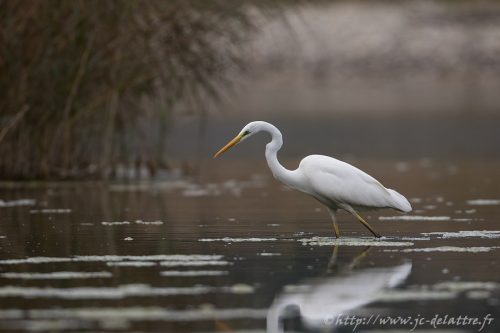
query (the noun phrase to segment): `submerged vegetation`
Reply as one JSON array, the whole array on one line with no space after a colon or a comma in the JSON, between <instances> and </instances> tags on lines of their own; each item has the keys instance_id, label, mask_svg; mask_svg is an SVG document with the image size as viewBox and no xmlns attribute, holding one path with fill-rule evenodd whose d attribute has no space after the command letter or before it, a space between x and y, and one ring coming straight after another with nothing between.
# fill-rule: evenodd
<instances>
[{"instance_id":1,"label":"submerged vegetation","mask_svg":"<svg viewBox=\"0 0 500 333\"><path fill-rule=\"evenodd\" d=\"M227 83L226 69L237 67L241 41L252 28L250 17L251 11L246 1L101 1L97 0L77 1L0 1L0 174L1 178L37 178L112 177L117 164L147 165L151 171L161 166L166 132L171 121L173 107L180 102L190 105L195 112L205 112L199 106L208 99L217 100L220 87ZM252 3L267 6L273 1Z\"/></svg>"}]
</instances>

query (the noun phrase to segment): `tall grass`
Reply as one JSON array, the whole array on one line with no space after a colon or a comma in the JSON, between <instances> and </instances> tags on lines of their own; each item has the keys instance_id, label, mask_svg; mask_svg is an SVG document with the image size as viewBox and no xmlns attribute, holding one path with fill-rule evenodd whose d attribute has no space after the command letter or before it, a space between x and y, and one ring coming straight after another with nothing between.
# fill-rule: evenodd
<instances>
[{"instance_id":1,"label":"tall grass","mask_svg":"<svg viewBox=\"0 0 500 333\"><path fill-rule=\"evenodd\" d=\"M238 65L238 44L252 27L246 1L171 0L167 1L85 0L32 0L20 1L0 0L0 178L65 178L85 176L108 177L116 164L132 157L159 163L163 136L169 125L173 105L180 100L200 101L202 97L217 98L220 86L228 79L223 73L227 67ZM152 117L160 132L156 141L137 147L126 140L128 132L137 125L138 118Z\"/></svg>"}]
</instances>

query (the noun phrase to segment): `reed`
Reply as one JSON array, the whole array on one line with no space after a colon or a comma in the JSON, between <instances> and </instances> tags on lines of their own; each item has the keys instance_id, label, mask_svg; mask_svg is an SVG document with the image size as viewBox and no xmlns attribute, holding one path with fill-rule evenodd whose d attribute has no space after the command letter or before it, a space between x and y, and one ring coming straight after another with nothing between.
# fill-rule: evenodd
<instances>
[{"instance_id":1,"label":"reed","mask_svg":"<svg viewBox=\"0 0 500 333\"><path fill-rule=\"evenodd\" d=\"M250 4L266 8L274 1L249 2L240 0L223 1L181 0L158 1L92 0L42 0L18 1L0 0L0 179L29 178L111 177L117 163L140 161L156 166L162 165L164 136L172 119L172 108L180 101L194 103L208 99L217 100L221 87L228 83L227 68L238 68L241 42L253 28L248 8ZM158 126L155 137L142 137L138 133L133 141L128 134L148 117Z\"/></svg>"}]
</instances>

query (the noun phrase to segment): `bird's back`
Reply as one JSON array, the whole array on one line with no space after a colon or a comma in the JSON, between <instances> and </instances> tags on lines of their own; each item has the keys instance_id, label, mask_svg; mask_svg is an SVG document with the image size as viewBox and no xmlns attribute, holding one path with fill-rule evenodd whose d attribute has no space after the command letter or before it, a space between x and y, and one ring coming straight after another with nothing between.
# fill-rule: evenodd
<instances>
[{"instance_id":1,"label":"bird's back","mask_svg":"<svg viewBox=\"0 0 500 333\"><path fill-rule=\"evenodd\" d=\"M336 205L343 204L347 204L356 208L372 209L385 208L393 208L405 212L411 211L411 206L406 198L394 190L387 189L379 182L374 178L361 170L349 164L331 157L320 155L310 155L303 159L297 169L305 180L306 186L303 190L308 193L319 198L326 199Z\"/></svg>"}]
</instances>

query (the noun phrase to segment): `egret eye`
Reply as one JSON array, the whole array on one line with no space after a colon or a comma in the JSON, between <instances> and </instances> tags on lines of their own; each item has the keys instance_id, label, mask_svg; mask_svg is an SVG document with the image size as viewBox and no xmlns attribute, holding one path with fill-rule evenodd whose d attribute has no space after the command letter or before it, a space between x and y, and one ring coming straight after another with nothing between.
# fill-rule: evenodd
<instances>
[{"instance_id":1,"label":"egret eye","mask_svg":"<svg viewBox=\"0 0 500 333\"><path fill-rule=\"evenodd\" d=\"M250 131L246 130L248 131L246 131L242 134L242 138L243 137L247 135L250 134Z\"/></svg>"}]
</instances>

